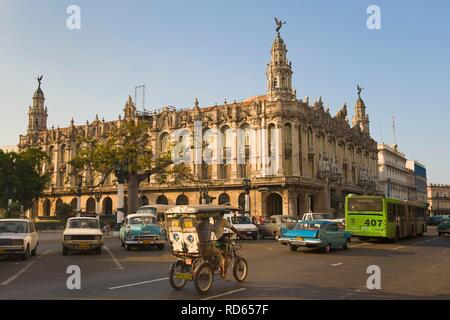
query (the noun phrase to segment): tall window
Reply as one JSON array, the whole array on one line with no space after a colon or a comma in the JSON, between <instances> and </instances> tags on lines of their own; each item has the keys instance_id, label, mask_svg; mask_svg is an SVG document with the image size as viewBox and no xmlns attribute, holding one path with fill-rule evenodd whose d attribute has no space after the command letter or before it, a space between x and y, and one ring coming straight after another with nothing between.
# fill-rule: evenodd
<instances>
[{"instance_id":1,"label":"tall window","mask_svg":"<svg viewBox=\"0 0 450 320\"><path fill-rule=\"evenodd\" d=\"M292 175L292 133L291 126L288 122L284 126L283 134L284 138L284 146L285 166L285 173L288 177Z\"/></svg>"},{"instance_id":2,"label":"tall window","mask_svg":"<svg viewBox=\"0 0 450 320\"><path fill-rule=\"evenodd\" d=\"M230 130L228 126L225 126L221 128L221 139L222 157L222 161L220 165L221 178L224 179L230 178L231 174L231 165L230 167L231 159L231 143Z\"/></svg>"},{"instance_id":3,"label":"tall window","mask_svg":"<svg viewBox=\"0 0 450 320\"><path fill-rule=\"evenodd\" d=\"M212 169L213 151L214 143L212 130L208 128L206 128L203 133L203 141L202 172L203 179L211 179L212 177Z\"/></svg>"},{"instance_id":4,"label":"tall window","mask_svg":"<svg viewBox=\"0 0 450 320\"><path fill-rule=\"evenodd\" d=\"M170 137L168 133L163 133L160 137L160 149L162 153L167 152L169 150L170 144Z\"/></svg>"},{"instance_id":5,"label":"tall window","mask_svg":"<svg viewBox=\"0 0 450 320\"><path fill-rule=\"evenodd\" d=\"M248 177L250 174L251 169L250 166L250 126L247 124L245 124L241 126L241 135L240 139L241 143L239 147L240 157L240 176L241 178Z\"/></svg>"},{"instance_id":6,"label":"tall window","mask_svg":"<svg viewBox=\"0 0 450 320\"><path fill-rule=\"evenodd\" d=\"M298 157L299 175L302 176L303 174L303 161L302 150L303 146L302 133L302 129L299 125L298 132L298 143L299 147L298 150ZM299 211L298 211L299 213L301 212Z\"/></svg>"}]
</instances>

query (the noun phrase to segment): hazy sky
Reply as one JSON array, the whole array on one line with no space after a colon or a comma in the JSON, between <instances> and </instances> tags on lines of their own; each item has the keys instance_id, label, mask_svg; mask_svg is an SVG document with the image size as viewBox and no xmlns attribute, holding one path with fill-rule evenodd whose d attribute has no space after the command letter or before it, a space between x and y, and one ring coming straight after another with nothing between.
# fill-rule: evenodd
<instances>
[{"instance_id":1,"label":"hazy sky","mask_svg":"<svg viewBox=\"0 0 450 320\"><path fill-rule=\"evenodd\" d=\"M165 105L192 107L196 96L203 106L265 93L266 89L265 67L270 57L270 48L275 35L274 15L288 22L282 28L282 36L287 44L294 72L293 83L299 98L309 95L312 100L321 96L334 114L344 102L348 103L351 116L356 98L356 83L365 88L363 95L370 118L371 135L378 141L392 143L392 115L396 117L398 147L411 159L417 159L426 165L430 183L449 183L450 135L450 1L381 1L377 0L319 1L263 1L259 0L233 1L106 1L96 0L82 1L70 0L36 1L0 0L0 145L18 144L18 135L26 132L28 107L37 84L36 73L44 74L43 87L49 112L48 126L68 126L72 116L78 124L93 120L96 113L108 120L115 119L122 110L128 94L134 95L134 86L146 84L147 108L158 108ZM67 7L73 4L81 7L81 30L70 30L66 27ZM373 3L381 8L381 30L369 30L366 25L367 9Z\"/></svg>"}]
</instances>

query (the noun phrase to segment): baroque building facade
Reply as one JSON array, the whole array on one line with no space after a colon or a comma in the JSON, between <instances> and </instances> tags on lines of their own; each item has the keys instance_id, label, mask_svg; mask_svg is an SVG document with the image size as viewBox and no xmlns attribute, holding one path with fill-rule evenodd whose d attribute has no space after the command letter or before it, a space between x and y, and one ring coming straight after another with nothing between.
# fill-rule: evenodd
<instances>
[{"instance_id":1,"label":"baroque building facade","mask_svg":"<svg viewBox=\"0 0 450 320\"><path fill-rule=\"evenodd\" d=\"M431 216L446 215L450 216L450 185L444 184L434 184L432 183L428 185L427 189L429 208L430 214Z\"/></svg>"},{"instance_id":2,"label":"baroque building facade","mask_svg":"<svg viewBox=\"0 0 450 320\"><path fill-rule=\"evenodd\" d=\"M349 123L346 103L333 117L321 99L311 102L307 96L300 100L292 86L292 65L287 56L286 44L278 32L271 49L271 59L267 66L267 93L237 102L226 102L201 108L196 98L193 106L182 109L166 107L156 111L137 111L130 96L126 102L123 116L114 121L105 121L98 118L83 125L75 125L73 118L70 125L64 128L47 128L47 111L44 94L39 85L33 96L33 104L29 108L28 133L20 136L19 146L21 150L34 146L47 152L51 159L42 169L52 175L51 185L33 207L31 216L44 216L53 215L57 207L63 203L69 203L75 209L77 201L76 194L77 178L68 176L70 169L69 160L76 155L79 147L76 137L102 135L114 126L119 126L125 121L147 121L149 125L148 144L158 152L165 150L173 137L173 132L183 130L192 133L196 124L200 123L204 140L210 131L221 135L221 144L214 151L215 162L207 163L198 159L197 149L189 164L192 172L197 178L210 181L208 191L214 203L245 207L244 178L250 179L249 208L252 215L292 214L296 216L308 211L325 211L343 215L344 196L349 193L360 194L371 194L376 192L378 179L377 154L377 144L369 135L369 121L365 104L360 94L355 104L351 127ZM141 183L140 189L141 203L198 204L200 200L199 186L189 182L177 187L160 186L153 178ZM81 197L81 211L113 214L117 208L117 188L115 177L111 175L94 195L84 191ZM91 173L86 171L83 178L88 179ZM232 134L238 131L243 132L242 136Z\"/></svg>"}]
</instances>

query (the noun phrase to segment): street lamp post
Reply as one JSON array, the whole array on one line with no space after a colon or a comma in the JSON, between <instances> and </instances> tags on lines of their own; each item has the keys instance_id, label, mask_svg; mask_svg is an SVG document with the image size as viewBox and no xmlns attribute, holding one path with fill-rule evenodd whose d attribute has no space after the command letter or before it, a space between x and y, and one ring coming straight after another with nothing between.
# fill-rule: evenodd
<instances>
[{"instance_id":1,"label":"street lamp post","mask_svg":"<svg viewBox=\"0 0 450 320\"><path fill-rule=\"evenodd\" d=\"M77 216L80 216L81 214L81 204L82 186L82 175L78 176L77 193L77 201L76 212Z\"/></svg>"},{"instance_id":2,"label":"street lamp post","mask_svg":"<svg viewBox=\"0 0 450 320\"><path fill-rule=\"evenodd\" d=\"M126 168L127 164L125 166L121 163L116 162L114 173L117 178L118 189L117 192L117 210L116 221L119 225L124 219L124 186L125 180L127 173Z\"/></svg>"},{"instance_id":3,"label":"street lamp post","mask_svg":"<svg viewBox=\"0 0 450 320\"><path fill-rule=\"evenodd\" d=\"M250 190L251 184L250 186L251 180L248 178L244 178L244 183L245 201L244 210L245 214L250 215Z\"/></svg>"},{"instance_id":4,"label":"street lamp post","mask_svg":"<svg viewBox=\"0 0 450 320\"><path fill-rule=\"evenodd\" d=\"M97 192L94 197L95 197L96 203L96 215L100 215L100 203L101 197L102 197L100 192Z\"/></svg>"}]
</instances>

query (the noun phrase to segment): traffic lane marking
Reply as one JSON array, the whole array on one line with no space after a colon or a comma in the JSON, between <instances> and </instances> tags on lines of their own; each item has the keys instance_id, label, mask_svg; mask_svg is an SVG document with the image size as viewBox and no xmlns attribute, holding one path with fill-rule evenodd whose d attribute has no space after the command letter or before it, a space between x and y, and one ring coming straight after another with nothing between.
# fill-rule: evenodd
<instances>
[{"instance_id":1,"label":"traffic lane marking","mask_svg":"<svg viewBox=\"0 0 450 320\"><path fill-rule=\"evenodd\" d=\"M400 246L398 247L390 249L394 251L396 250L400 250L399 249L405 248L405 246Z\"/></svg>"},{"instance_id":2,"label":"traffic lane marking","mask_svg":"<svg viewBox=\"0 0 450 320\"><path fill-rule=\"evenodd\" d=\"M46 255L51 252L51 250L47 250L42 254L37 256L36 259L33 260L29 263L27 265L14 275L3 282L1 284L2 286L6 286L13 282L15 280L23 273L28 270L28 268L38 261Z\"/></svg>"},{"instance_id":3,"label":"traffic lane marking","mask_svg":"<svg viewBox=\"0 0 450 320\"><path fill-rule=\"evenodd\" d=\"M237 289L233 290L220 294L212 296L202 299L200 300L209 300L225 296L235 293L240 292L246 290L246 288L239 288L241 289Z\"/></svg>"},{"instance_id":4,"label":"traffic lane marking","mask_svg":"<svg viewBox=\"0 0 450 320\"><path fill-rule=\"evenodd\" d=\"M331 264L331 266L338 266L343 265L343 262L338 262L340 263Z\"/></svg>"},{"instance_id":5,"label":"traffic lane marking","mask_svg":"<svg viewBox=\"0 0 450 320\"><path fill-rule=\"evenodd\" d=\"M360 243L362 244L350 245L350 248L361 246L368 245L372 245L372 243Z\"/></svg>"},{"instance_id":6,"label":"traffic lane marking","mask_svg":"<svg viewBox=\"0 0 450 320\"><path fill-rule=\"evenodd\" d=\"M104 244L104 248L109 254L112 258L117 267L117 269L123 270L125 268L122 265L117 259L109 248L105 245Z\"/></svg>"},{"instance_id":7,"label":"traffic lane marking","mask_svg":"<svg viewBox=\"0 0 450 320\"><path fill-rule=\"evenodd\" d=\"M167 280L170 278L168 277L164 277L166 278L162 278L145 281L136 283L127 284L119 286L111 287L107 288L110 290L112 290L124 288L128 287L141 285L151 283Z\"/></svg>"}]
</instances>

